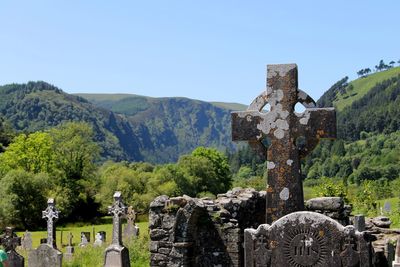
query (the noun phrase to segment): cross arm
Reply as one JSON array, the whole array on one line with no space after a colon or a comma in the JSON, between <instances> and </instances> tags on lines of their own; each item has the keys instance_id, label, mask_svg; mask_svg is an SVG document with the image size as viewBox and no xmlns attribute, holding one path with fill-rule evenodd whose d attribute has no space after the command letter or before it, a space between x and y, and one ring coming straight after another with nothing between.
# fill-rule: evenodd
<instances>
[{"instance_id":1,"label":"cross arm","mask_svg":"<svg viewBox=\"0 0 400 267\"><path fill-rule=\"evenodd\" d=\"M232 141L258 141L261 137L261 131L257 127L262 119L260 112L256 111L242 111L238 112L231 112L232 126Z\"/></svg>"},{"instance_id":2,"label":"cross arm","mask_svg":"<svg viewBox=\"0 0 400 267\"><path fill-rule=\"evenodd\" d=\"M305 118L300 119L300 124L305 124L310 127L308 133L311 134L311 137L320 139L325 138L333 139L336 138L336 113L334 108L310 108L305 111ZM307 113L309 114L309 118L307 118Z\"/></svg>"},{"instance_id":3,"label":"cross arm","mask_svg":"<svg viewBox=\"0 0 400 267\"><path fill-rule=\"evenodd\" d=\"M303 146L299 148L300 157L303 158L309 154L316 146L320 139L327 138L332 139L336 138L336 114L334 108L308 108L299 118L299 123L295 130L296 134L295 136L296 138L301 136L305 137L306 142Z\"/></svg>"}]
</instances>

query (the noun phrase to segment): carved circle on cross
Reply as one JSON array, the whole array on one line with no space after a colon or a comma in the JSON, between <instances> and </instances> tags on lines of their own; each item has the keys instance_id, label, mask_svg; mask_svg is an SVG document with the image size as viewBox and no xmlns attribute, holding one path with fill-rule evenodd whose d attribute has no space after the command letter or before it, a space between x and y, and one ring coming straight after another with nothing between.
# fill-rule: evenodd
<instances>
[{"instance_id":1,"label":"carved circle on cross","mask_svg":"<svg viewBox=\"0 0 400 267\"><path fill-rule=\"evenodd\" d=\"M246 111L253 111L264 112L265 107L274 105L277 103L270 103L269 98L271 94L268 89L257 96L248 107ZM313 150L318 143L318 139L312 137L308 137L308 142L304 141L306 140L304 136L295 137L293 141L298 149L302 157L308 154L308 152ZM296 112L295 109L296 104L300 103L302 105L306 108L316 108L316 103L313 98L301 89L297 89L297 100L293 106L290 112L295 114L298 116L303 115L304 111L300 113ZM260 137L259 141L262 146L268 149L271 142L268 137L264 135Z\"/></svg>"}]
</instances>

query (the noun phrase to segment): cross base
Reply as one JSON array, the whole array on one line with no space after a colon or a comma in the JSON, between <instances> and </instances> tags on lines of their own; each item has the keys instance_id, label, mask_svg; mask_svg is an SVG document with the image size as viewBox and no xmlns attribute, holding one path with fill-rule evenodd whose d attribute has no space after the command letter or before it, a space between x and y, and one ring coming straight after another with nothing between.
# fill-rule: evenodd
<instances>
[{"instance_id":1,"label":"cross base","mask_svg":"<svg viewBox=\"0 0 400 267\"><path fill-rule=\"evenodd\" d=\"M127 248L126 247L114 244L112 244L106 249L105 254L105 260L104 267L113 267L117 266L122 267L130 267L129 252Z\"/></svg>"}]
</instances>

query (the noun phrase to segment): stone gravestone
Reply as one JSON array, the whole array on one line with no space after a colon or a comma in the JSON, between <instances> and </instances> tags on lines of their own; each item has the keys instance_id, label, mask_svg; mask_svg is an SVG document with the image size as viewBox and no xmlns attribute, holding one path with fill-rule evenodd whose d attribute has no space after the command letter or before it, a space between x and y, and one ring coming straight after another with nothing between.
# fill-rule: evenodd
<instances>
[{"instance_id":1,"label":"stone gravestone","mask_svg":"<svg viewBox=\"0 0 400 267\"><path fill-rule=\"evenodd\" d=\"M98 232L95 236L95 240L93 246L95 247L104 245L103 244L103 235L102 237L101 233Z\"/></svg>"},{"instance_id":2,"label":"stone gravestone","mask_svg":"<svg viewBox=\"0 0 400 267\"><path fill-rule=\"evenodd\" d=\"M87 242L90 242L91 240L91 233L89 232L81 232L81 236L84 235L85 235Z\"/></svg>"},{"instance_id":3,"label":"stone gravestone","mask_svg":"<svg viewBox=\"0 0 400 267\"><path fill-rule=\"evenodd\" d=\"M123 246L122 241L121 217L127 214L127 208L122 201L121 192L116 191L114 195L114 204L108 208L108 212L113 216L113 223L112 242L110 246L105 250L105 256L104 267L130 267L129 252L127 248Z\"/></svg>"},{"instance_id":4,"label":"stone gravestone","mask_svg":"<svg viewBox=\"0 0 400 267\"><path fill-rule=\"evenodd\" d=\"M104 231L100 231L98 232L102 237L103 242L106 242L106 232Z\"/></svg>"},{"instance_id":5,"label":"stone gravestone","mask_svg":"<svg viewBox=\"0 0 400 267\"><path fill-rule=\"evenodd\" d=\"M28 251L32 249L32 239L31 234L27 229L21 240L21 245L24 250L28 250Z\"/></svg>"},{"instance_id":6,"label":"stone gravestone","mask_svg":"<svg viewBox=\"0 0 400 267\"><path fill-rule=\"evenodd\" d=\"M48 206L45 211L42 212L42 217L47 219L47 243L40 245L37 249L33 250L29 253L28 262L28 267L44 267L42 266L51 267L61 267L62 261L62 253L56 249L55 230L55 226L54 222L59 216L59 212L56 208L54 199L48 199Z\"/></svg>"},{"instance_id":7,"label":"stone gravestone","mask_svg":"<svg viewBox=\"0 0 400 267\"><path fill-rule=\"evenodd\" d=\"M24 258L19 254L15 251L15 248L20 245L21 245L21 238L17 236L14 232L13 228L9 227L6 227L5 232L1 237L0 240L1 245L3 246L8 256L8 265L6 266L13 267L23 267L24 265Z\"/></svg>"},{"instance_id":8,"label":"stone gravestone","mask_svg":"<svg viewBox=\"0 0 400 267\"><path fill-rule=\"evenodd\" d=\"M391 203L389 202L385 202L384 205L383 209L385 213L390 213L391 211Z\"/></svg>"},{"instance_id":9,"label":"stone gravestone","mask_svg":"<svg viewBox=\"0 0 400 267\"><path fill-rule=\"evenodd\" d=\"M137 237L139 234L139 228L136 224L136 213L132 206L129 206L128 209L127 216L126 214L127 224L124 229L124 237L128 239L132 238L133 237Z\"/></svg>"},{"instance_id":10,"label":"stone gravestone","mask_svg":"<svg viewBox=\"0 0 400 267\"><path fill-rule=\"evenodd\" d=\"M69 232L68 237L68 244L66 248L66 252L64 254L65 259L67 260L71 260L73 257L74 252L73 241L73 236L71 232Z\"/></svg>"},{"instance_id":11,"label":"stone gravestone","mask_svg":"<svg viewBox=\"0 0 400 267\"><path fill-rule=\"evenodd\" d=\"M315 148L320 138L336 138L336 117L334 108L317 108L314 100L304 92L298 89L297 65L293 64L267 65L267 88L250 105L246 111L232 112L232 141L248 141L251 147L267 158L268 180L266 206L266 222L271 223L285 215L295 211L304 210L304 203L302 183L300 168L300 159L310 153ZM296 113L294 109L297 102L307 107L303 113ZM263 108L267 105L271 106L269 112L264 112Z\"/></svg>"},{"instance_id":12,"label":"stone gravestone","mask_svg":"<svg viewBox=\"0 0 400 267\"><path fill-rule=\"evenodd\" d=\"M86 236L84 232L82 232L81 235L81 241L79 245L80 247L84 247L88 245L89 243L88 239L87 238L87 234Z\"/></svg>"},{"instance_id":13,"label":"stone gravestone","mask_svg":"<svg viewBox=\"0 0 400 267\"><path fill-rule=\"evenodd\" d=\"M305 211L291 213L281 218L270 225L266 224L260 225L257 230L253 229L245 229L245 267L278 266L294 266L298 267L313 266L324 266L328 267L332 266L355 267L357 266L368 267L372 266L371 247L367 239L365 232L359 232L355 230L354 226L343 226L334 220L324 215L317 213Z\"/></svg>"}]
</instances>

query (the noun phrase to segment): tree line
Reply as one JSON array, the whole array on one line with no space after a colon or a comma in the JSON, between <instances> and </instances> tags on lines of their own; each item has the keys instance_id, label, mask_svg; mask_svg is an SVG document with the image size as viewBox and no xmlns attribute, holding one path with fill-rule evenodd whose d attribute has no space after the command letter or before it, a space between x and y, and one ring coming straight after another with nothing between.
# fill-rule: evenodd
<instances>
[{"instance_id":1,"label":"tree line","mask_svg":"<svg viewBox=\"0 0 400 267\"><path fill-rule=\"evenodd\" d=\"M0 155L0 178L2 185L0 189L0 222L1 226L10 225L24 229L32 230L44 225L41 218L41 212L46 206L47 197L54 197L62 215L61 221L87 221L106 214L108 205L112 204L112 196L115 191L122 191L126 202L140 212L146 213L150 203L157 195L166 194L172 197L185 194L193 197L214 196L219 193L226 192L231 186L231 176L228 158L216 149L199 147L190 154L181 156L176 164L153 165L143 162L124 162L100 161L100 147L95 141L95 133L90 125L86 123L72 122L65 123L45 131L39 131L28 134L22 133L16 134L5 127L6 123L2 120L0 125L3 151Z\"/></svg>"},{"instance_id":2,"label":"tree line","mask_svg":"<svg viewBox=\"0 0 400 267\"><path fill-rule=\"evenodd\" d=\"M391 68L393 68L396 63L396 62L392 60L387 64L381 59L378 64L374 66L375 72L377 72L387 70ZM359 77L365 77L369 75L372 71L370 68L364 68L357 71L358 78ZM400 60L399 60L397 62L400 66Z\"/></svg>"}]
</instances>

